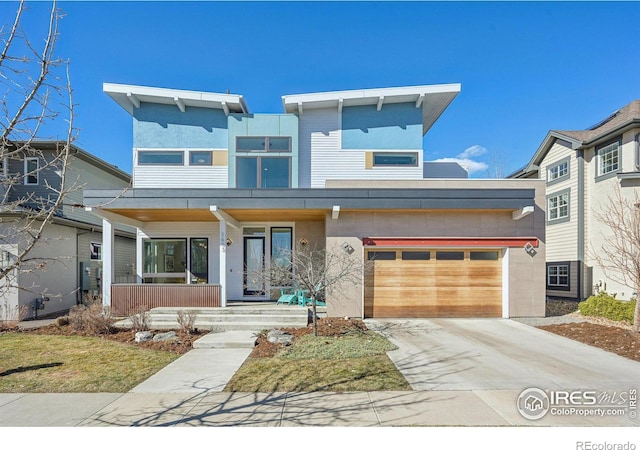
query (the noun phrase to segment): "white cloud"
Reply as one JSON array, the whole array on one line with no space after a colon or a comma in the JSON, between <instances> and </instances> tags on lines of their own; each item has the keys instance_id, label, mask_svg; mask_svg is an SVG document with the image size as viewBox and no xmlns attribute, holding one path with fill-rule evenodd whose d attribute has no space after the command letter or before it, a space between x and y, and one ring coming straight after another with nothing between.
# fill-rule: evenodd
<instances>
[{"instance_id":1,"label":"white cloud","mask_svg":"<svg viewBox=\"0 0 640 450\"><path fill-rule=\"evenodd\" d=\"M469 147L461 153L457 155L457 158L459 158L463 160L467 160L484 154L488 151L487 150L486 148L479 145L474 145L470 147Z\"/></svg>"},{"instance_id":2,"label":"white cloud","mask_svg":"<svg viewBox=\"0 0 640 450\"><path fill-rule=\"evenodd\" d=\"M488 170L488 165L483 162L477 161L467 158L461 158L458 157L454 158L442 158L431 161L434 162L453 162L457 163L465 169L470 175L477 172L484 171Z\"/></svg>"}]
</instances>

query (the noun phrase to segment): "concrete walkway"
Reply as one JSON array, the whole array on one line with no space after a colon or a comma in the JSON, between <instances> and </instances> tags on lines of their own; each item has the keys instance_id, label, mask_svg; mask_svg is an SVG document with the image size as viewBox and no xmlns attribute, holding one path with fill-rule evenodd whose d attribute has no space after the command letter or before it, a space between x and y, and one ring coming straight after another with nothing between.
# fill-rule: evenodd
<instances>
[{"instance_id":1,"label":"concrete walkway","mask_svg":"<svg viewBox=\"0 0 640 450\"><path fill-rule=\"evenodd\" d=\"M525 388L606 390L610 392L638 387L640 370L639 363L509 320L452 320L436 320L367 322L370 326L389 336L400 347L389 356L416 390L408 392L302 393L226 393L221 390L250 352L250 348L214 348L194 349L127 393L71 394L0 394L0 426L11 427L52 426L62 427L155 426L256 426L277 427L314 426L352 427L379 426L569 426L626 427L639 425L638 419L628 414L617 416L577 415L548 415L538 420L525 419L516 408L518 397Z\"/></svg>"}]
</instances>

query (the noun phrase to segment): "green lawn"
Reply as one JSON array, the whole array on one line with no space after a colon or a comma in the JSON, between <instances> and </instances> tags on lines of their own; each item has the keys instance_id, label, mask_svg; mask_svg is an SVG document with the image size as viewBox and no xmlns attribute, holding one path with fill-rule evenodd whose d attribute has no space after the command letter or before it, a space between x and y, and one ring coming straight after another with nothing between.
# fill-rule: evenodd
<instances>
[{"instance_id":1,"label":"green lawn","mask_svg":"<svg viewBox=\"0 0 640 450\"><path fill-rule=\"evenodd\" d=\"M91 337L26 334L22 333L5 333L0 336L0 393L37 393L98 392L126 392L180 356L172 353L147 350L124 344Z\"/></svg>"},{"instance_id":2,"label":"green lawn","mask_svg":"<svg viewBox=\"0 0 640 450\"><path fill-rule=\"evenodd\" d=\"M274 358L249 358L226 386L225 391L252 392L294 392L329 391L336 392L359 391L396 391L411 390L410 386L385 353L396 348L384 338L372 332L364 332L335 337L314 336L310 335L297 339L292 346L283 348Z\"/></svg>"}]
</instances>

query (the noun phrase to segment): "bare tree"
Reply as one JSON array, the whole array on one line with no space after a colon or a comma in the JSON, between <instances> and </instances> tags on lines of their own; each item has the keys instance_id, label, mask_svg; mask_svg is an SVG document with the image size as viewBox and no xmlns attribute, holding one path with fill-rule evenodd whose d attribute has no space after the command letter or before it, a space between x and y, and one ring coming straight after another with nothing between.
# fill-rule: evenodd
<instances>
[{"instance_id":1,"label":"bare tree","mask_svg":"<svg viewBox=\"0 0 640 450\"><path fill-rule=\"evenodd\" d=\"M344 285L357 286L361 284L365 273L368 267L360 255L355 255L351 247L335 246L328 249L311 247L307 245L294 251L282 250L273 253L278 255L265 265L264 270L247 272L247 277L254 282L258 281L267 286L278 287L290 287L295 290L302 290L310 301L312 309L313 331L317 337L317 302L327 298L327 294Z\"/></svg>"},{"instance_id":2,"label":"bare tree","mask_svg":"<svg viewBox=\"0 0 640 450\"><path fill-rule=\"evenodd\" d=\"M506 169L508 165L508 160L506 156L502 153L496 150L492 150L489 155L487 163L488 167L486 171L487 173L487 177L490 178L501 179L506 177Z\"/></svg>"},{"instance_id":3,"label":"bare tree","mask_svg":"<svg viewBox=\"0 0 640 450\"><path fill-rule=\"evenodd\" d=\"M634 318L633 331L640 332L640 286L640 195L638 189L633 189L633 195L625 197L620 186L616 185L615 191L608 199L607 205L601 210L593 214L596 218L608 231L603 233L604 243L597 251L590 252L597 263L608 277L636 291L636 304L634 312Z\"/></svg>"},{"instance_id":4,"label":"bare tree","mask_svg":"<svg viewBox=\"0 0 640 450\"><path fill-rule=\"evenodd\" d=\"M56 56L56 45L59 39L59 24L64 15L54 0L50 6L47 22L38 28L26 29L28 9L23 0L16 5L16 12L10 22L0 26L0 197L2 201L0 211L0 296L9 289L30 289L19 282L20 274L46 269L48 259L32 256L34 248L43 239L45 228L60 213L66 195L79 187L67 180L67 164L73 152L72 142L77 138L73 123L74 109L68 61ZM45 151L40 144L45 141L50 143Z\"/></svg>"}]
</instances>

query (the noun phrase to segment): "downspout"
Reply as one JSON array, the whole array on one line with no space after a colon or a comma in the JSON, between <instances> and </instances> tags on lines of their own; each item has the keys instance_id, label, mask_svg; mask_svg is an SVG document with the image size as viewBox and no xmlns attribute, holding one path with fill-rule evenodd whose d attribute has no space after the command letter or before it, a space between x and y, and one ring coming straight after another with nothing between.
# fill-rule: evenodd
<instances>
[{"instance_id":1,"label":"downspout","mask_svg":"<svg viewBox=\"0 0 640 450\"><path fill-rule=\"evenodd\" d=\"M578 246L577 250L578 268L578 275L577 280L578 286L577 297L580 302L583 298L583 275L585 251L584 243L585 233L585 220L584 213L585 209L584 200L584 150L577 150L578 174L578 190L577 194L578 198L578 209L577 213L578 223Z\"/></svg>"}]
</instances>

